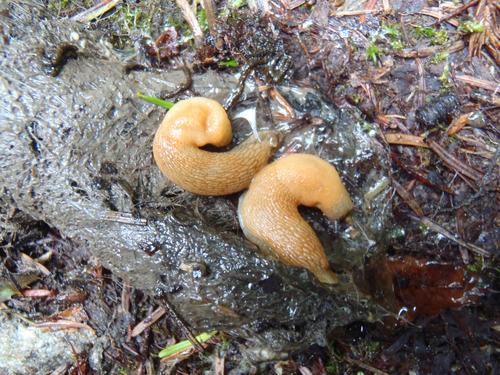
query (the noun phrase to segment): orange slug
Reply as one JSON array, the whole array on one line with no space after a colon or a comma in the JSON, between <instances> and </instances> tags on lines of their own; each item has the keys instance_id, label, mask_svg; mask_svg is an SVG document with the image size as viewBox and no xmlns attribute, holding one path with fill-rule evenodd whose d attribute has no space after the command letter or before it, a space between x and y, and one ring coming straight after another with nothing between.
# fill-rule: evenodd
<instances>
[{"instance_id":1,"label":"orange slug","mask_svg":"<svg viewBox=\"0 0 500 375\"><path fill-rule=\"evenodd\" d=\"M318 208L329 218L333 220L340 219L352 210L353 203L335 168L327 162L316 156L305 154L290 154L273 162L261 170L253 179L248 190L240 199L238 210L240 224L246 237L266 253L274 256L287 265L305 268L312 272L320 282L331 284L339 283L336 274L331 270L322 245L314 231L298 212L298 205Z\"/></svg>"},{"instance_id":2,"label":"orange slug","mask_svg":"<svg viewBox=\"0 0 500 375\"><path fill-rule=\"evenodd\" d=\"M269 131L259 132L258 137L252 136L228 152L212 152L199 149L206 145L221 147L229 144L232 139L232 130L230 121L223 107L217 101L199 96L177 102L167 113L156 133L154 140L153 149L154 158L162 173L175 184L190 192L202 195L227 195L246 189L254 175L267 164L268 160L279 144L279 138L276 132Z\"/></svg>"}]
</instances>

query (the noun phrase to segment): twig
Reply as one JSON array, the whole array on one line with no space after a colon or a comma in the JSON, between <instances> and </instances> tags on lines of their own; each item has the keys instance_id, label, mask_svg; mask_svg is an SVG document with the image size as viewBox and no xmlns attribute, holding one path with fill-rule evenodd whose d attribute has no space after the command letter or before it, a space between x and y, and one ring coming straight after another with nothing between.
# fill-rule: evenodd
<instances>
[{"instance_id":1,"label":"twig","mask_svg":"<svg viewBox=\"0 0 500 375\"><path fill-rule=\"evenodd\" d=\"M106 213L104 217L102 219L107 221L125 223L123 224L138 225L143 226L147 225L147 221L146 219L138 218L134 217L132 214L123 212L118 212L112 211L107 213Z\"/></svg>"},{"instance_id":2,"label":"twig","mask_svg":"<svg viewBox=\"0 0 500 375\"><path fill-rule=\"evenodd\" d=\"M391 153L391 158L398 166L400 168L421 183L427 186L438 189L449 194L455 194L452 190L446 186L432 182L428 178L428 171L423 172L417 169L410 166L406 165L399 159L395 153Z\"/></svg>"},{"instance_id":3,"label":"twig","mask_svg":"<svg viewBox=\"0 0 500 375\"><path fill-rule=\"evenodd\" d=\"M294 119L296 118L295 112L293 108L288 102L281 94L276 88L272 88L269 92L270 92L270 96L279 103L282 108L286 111L289 117L289 118Z\"/></svg>"},{"instance_id":4,"label":"twig","mask_svg":"<svg viewBox=\"0 0 500 375\"><path fill-rule=\"evenodd\" d=\"M52 331L72 329L81 329L81 328L90 330L91 332L95 334L95 332L93 328L86 324L72 321L63 319L52 322L47 322L37 323L34 325L38 328L47 329Z\"/></svg>"},{"instance_id":5,"label":"twig","mask_svg":"<svg viewBox=\"0 0 500 375\"><path fill-rule=\"evenodd\" d=\"M245 87L245 83L251 71L253 71L253 66L247 64L242 67L242 71L241 71L237 89L230 93L228 97L224 100L224 104L223 106L226 111L229 111L236 103L243 92Z\"/></svg>"},{"instance_id":6,"label":"twig","mask_svg":"<svg viewBox=\"0 0 500 375\"><path fill-rule=\"evenodd\" d=\"M474 112L470 112L470 113L463 114L454 120L452 122L447 130L447 134L450 136L455 134L461 130L464 126L468 124L469 120L469 116Z\"/></svg>"},{"instance_id":7,"label":"twig","mask_svg":"<svg viewBox=\"0 0 500 375\"><path fill-rule=\"evenodd\" d=\"M135 337L141 334L144 330L152 325L166 313L166 309L162 307L160 307L155 310L149 315L135 326L132 330L131 335L131 337Z\"/></svg>"},{"instance_id":8,"label":"twig","mask_svg":"<svg viewBox=\"0 0 500 375\"><path fill-rule=\"evenodd\" d=\"M355 365L363 369L371 372L376 375L389 375L389 374L376 368L364 363L360 361L349 357L350 356L344 356L345 360L350 363Z\"/></svg>"},{"instance_id":9,"label":"twig","mask_svg":"<svg viewBox=\"0 0 500 375\"><path fill-rule=\"evenodd\" d=\"M457 9L436 21L436 24L439 24L457 16L458 15L462 13L466 10L472 6L476 5L479 1L480 0L473 0L466 4L465 4Z\"/></svg>"},{"instance_id":10,"label":"twig","mask_svg":"<svg viewBox=\"0 0 500 375\"><path fill-rule=\"evenodd\" d=\"M205 10L206 14L206 17L210 34L214 39L217 35L216 24L216 18L215 14L216 14L215 10L216 8L213 0L201 0L202 5Z\"/></svg>"},{"instance_id":11,"label":"twig","mask_svg":"<svg viewBox=\"0 0 500 375\"><path fill-rule=\"evenodd\" d=\"M462 208L457 209L455 216L456 218L456 226L459 237L463 240L465 237L465 230L464 226L465 216L465 212ZM468 264L470 261L469 254L467 250L464 246L459 246L459 250L464 264Z\"/></svg>"},{"instance_id":12,"label":"twig","mask_svg":"<svg viewBox=\"0 0 500 375\"><path fill-rule=\"evenodd\" d=\"M351 16L356 16L370 14L377 14L382 13L382 11L378 9L374 9L370 10L358 10L348 11L338 12L334 12L330 15L338 17Z\"/></svg>"},{"instance_id":13,"label":"twig","mask_svg":"<svg viewBox=\"0 0 500 375\"><path fill-rule=\"evenodd\" d=\"M473 86L496 92L500 92L500 83L487 81L485 80L480 79L467 75L460 75L456 76L457 81L458 80Z\"/></svg>"},{"instance_id":14,"label":"twig","mask_svg":"<svg viewBox=\"0 0 500 375\"><path fill-rule=\"evenodd\" d=\"M121 306L123 311L128 313L130 310L130 303L131 287L129 282L125 280L123 283L122 287L121 298Z\"/></svg>"},{"instance_id":15,"label":"twig","mask_svg":"<svg viewBox=\"0 0 500 375\"><path fill-rule=\"evenodd\" d=\"M417 93L417 103L418 107L421 107L424 103L424 97L427 90L426 89L425 73L423 64L420 58L417 57L415 60L415 65L416 63L418 73L419 81Z\"/></svg>"},{"instance_id":16,"label":"twig","mask_svg":"<svg viewBox=\"0 0 500 375\"><path fill-rule=\"evenodd\" d=\"M439 20L443 18L443 13L441 9L442 8L436 8L430 7L432 8L424 8L418 12L415 13L435 18ZM452 19L445 21L453 26L458 27L459 25L459 21Z\"/></svg>"},{"instance_id":17,"label":"twig","mask_svg":"<svg viewBox=\"0 0 500 375\"><path fill-rule=\"evenodd\" d=\"M446 150L434 141L429 142L430 147L443 161L449 168L461 174L470 178L474 181L478 181L482 179L483 175L479 172L465 164L446 151Z\"/></svg>"},{"instance_id":18,"label":"twig","mask_svg":"<svg viewBox=\"0 0 500 375\"><path fill-rule=\"evenodd\" d=\"M365 6L365 10L373 10L377 2L377 0L368 0ZM362 15L361 15L359 20L361 24L366 22L366 15L364 14Z\"/></svg>"},{"instance_id":19,"label":"twig","mask_svg":"<svg viewBox=\"0 0 500 375\"><path fill-rule=\"evenodd\" d=\"M197 49L202 47L203 45L204 34L193 11L187 1L188 0L176 0L177 4L181 10L186 21L190 26L192 30L195 44L195 46Z\"/></svg>"},{"instance_id":20,"label":"twig","mask_svg":"<svg viewBox=\"0 0 500 375\"><path fill-rule=\"evenodd\" d=\"M185 78L184 82L171 92L162 91L159 96L163 100L172 98L172 97L176 96L185 91L189 90L192 86L193 81L192 80L192 73L191 69L187 66L185 62L184 63L182 67L182 68Z\"/></svg>"},{"instance_id":21,"label":"twig","mask_svg":"<svg viewBox=\"0 0 500 375\"><path fill-rule=\"evenodd\" d=\"M225 371L224 372L225 362L225 357L220 354L216 356L215 357L215 375L224 375Z\"/></svg>"},{"instance_id":22,"label":"twig","mask_svg":"<svg viewBox=\"0 0 500 375\"><path fill-rule=\"evenodd\" d=\"M300 6L305 3L306 0L293 0L289 1L285 1L285 6L288 10L292 10Z\"/></svg>"},{"instance_id":23,"label":"twig","mask_svg":"<svg viewBox=\"0 0 500 375\"><path fill-rule=\"evenodd\" d=\"M420 217L424 216L424 215L423 211L418 203L405 188L401 185L395 180L393 178L392 183L397 192L405 202L413 211L416 215Z\"/></svg>"},{"instance_id":24,"label":"twig","mask_svg":"<svg viewBox=\"0 0 500 375\"><path fill-rule=\"evenodd\" d=\"M408 58L427 57L435 54L441 51L445 51L449 53L453 53L462 50L465 46L464 42L460 40L456 42L449 47L448 48L444 48L437 46L420 48L415 50L411 49L406 49L399 51L393 52L398 56L404 58Z\"/></svg>"},{"instance_id":25,"label":"twig","mask_svg":"<svg viewBox=\"0 0 500 375\"><path fill-rule=\"evenodd\" d=\"M446 237L450 240L456 243L461 246L463 246L475 253L486 257L490 257L491 255L489 252L475 245L466 242L461 240L441 226L433 222L426 217L420 217L420 222L425 225L430 229Z\"/></svg>"},{"instance_id":26,"label":"twig","mask_svg":"<svg viewBox=\"0 0 500 375\"><path fill-rule=\"evenodd\" d=\"M427 148L429 147L425 142L422 137L408 134L398 133L385 133L384 136L386 140L389 144L393 144L406 145L418 147L423 147Z\"/></svg>"}]
</instances>

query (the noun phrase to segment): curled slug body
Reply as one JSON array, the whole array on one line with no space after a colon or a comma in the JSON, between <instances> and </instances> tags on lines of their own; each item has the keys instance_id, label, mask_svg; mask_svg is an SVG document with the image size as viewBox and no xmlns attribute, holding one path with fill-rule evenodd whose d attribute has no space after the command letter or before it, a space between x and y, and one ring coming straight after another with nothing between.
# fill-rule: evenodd
<instances>
[{"instance_id":1,"label":"curled slug body","mask_svg":"<svg viewBox=\"0 0 500 375\"><path fill-rule=\"evenodd\" d=\"M188 191L201 195L227 195L246 189L254 175L267 164L269 158L279 144L278 134L272 131L260 132L258 138L252 136L242 143L229 151L220 153L206 151L199 148L209 144L220 147L230 144L232 137L232 131L230 121L223 107L217 102L208 98L196 97L177 102L168 112L156 133L153 146L153 152L155 160L163 174L174 183Z\"/></svg>"},{"instance_id":2,"label":"curled slug body","mask_svg":"<svg viewBox=\"0 0 500 375\"><path fill-rule=\"evenodd\" d=\"M281 158L262 169L253 179L248 190L240 199L238 211L240 224L247 238L256 244L265 252L270 253L286 264L308 269L323 283L334 284L338 282L336 274L330 270L329 264L322 245L314 231L300 215L298 211L299 205L319 208L326 216L333 220L341 218L353 209L353 204L349 195L333 166L316 156L304 154L292 154Z\"/></svg>"}]
</instances>

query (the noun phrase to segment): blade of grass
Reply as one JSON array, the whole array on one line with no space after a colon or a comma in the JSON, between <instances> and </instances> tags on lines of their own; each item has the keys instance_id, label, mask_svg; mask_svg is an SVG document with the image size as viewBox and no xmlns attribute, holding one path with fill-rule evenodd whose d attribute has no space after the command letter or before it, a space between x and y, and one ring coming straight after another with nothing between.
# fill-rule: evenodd
<instances>
[{"instance_id":1,"label":"blade of grass","mask_svg":"<svg viewBox=\"0 0 500 375\"><path fill-rule=\"evenodd\" d=\"M184 340L180 342L172 345L171 345L160 351L158 355L160 359L163 358L168 357L183 351L191 347L192 347L192 343L188 340ZM195 337L201 343L208 341L211 338L218 332L216 331L212 331L210 332L205 332Z\"/></svg>"},{"instance_id":2,"label":"blade of grass","mask_svg":"<svg viewBox=\"0 0 500 375\"><path fill-rule=\"evenodd\" d=\"M156 97L145 95L143 93L139 92L138 91L137 95L139 98L144 100L148 102L159 106L167 109L171 109L174 105L176 103L172 102L163 100Z\"/></svg>"},{"instance_id":3,"label":"blade of grass","mask_svg":"<svg viewBox=\"0 0 500 375\"><path fill-rule=\"evenodd\" d=\"M81 22L86 23L102 15L113 8L122 1L120 0L104 0L98 4L82 12L77 14L70 19Z\"/></svg>"}]
</instances>

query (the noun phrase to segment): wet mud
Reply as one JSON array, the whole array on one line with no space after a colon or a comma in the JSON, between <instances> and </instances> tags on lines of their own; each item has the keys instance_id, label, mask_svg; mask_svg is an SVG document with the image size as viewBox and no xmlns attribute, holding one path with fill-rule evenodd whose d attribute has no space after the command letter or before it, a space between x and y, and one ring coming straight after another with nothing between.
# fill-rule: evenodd
<instances>
[{"instance_id":1,"label":"wet mud","mask_svg":"<svg viewBox=\"0 0 500 375\"><path fill-rule=\"evenodd\" d=\"M288 134L276 156L291 150L315 153L337 166L358 207L353 217L353 224L330 222L312 209L303 211L318 233L334 268L343 280L339 287L329 288L319 284L307 271L288 267L259 254L255 246L246 241L236 223L235 197L203 198L183 193L165 181L153 161L151 147L155 131L164 114L162 110L140 101L136 96L137 91L155 93L181 85L185 78L182 71L129 71L99 31L89 31L68 20L50 21L37 18L37 10L12 3L4 20L7 40L0 63L1 137L0 185L10 204L36 220L43 221L79 246L85 246L103 264L134 287L150 294L166 296L177 312L194 330L221 329L248 337L277 350L300 348L313 342L322 343L329 328L356 320L377 316L381 309L369 299L361 296L351 279L367 253L380 250L385 228L390 220L390 206L382 203L389 192L383 189L368 206L363 195L377 186L387 173L388 162L376 150L381 147L373 135L363 129L364 123L357 113L327 105L318 93L296 87L282 87L283 92L299 113L313 113L316 120L297 127L288 123L256 123L260 130L274 126ZM192 76L194 91L222 102L236 86L236 77L208 72ZM241 98L241 108L255 108L256 100L248 89ZM251 132L251 126L244 122L234 130L237 141ZM65 58L59 47L69 45L72 58ZM200 264L204 272L192 271L186 264Z\"/></svg>"}]
</instances>

